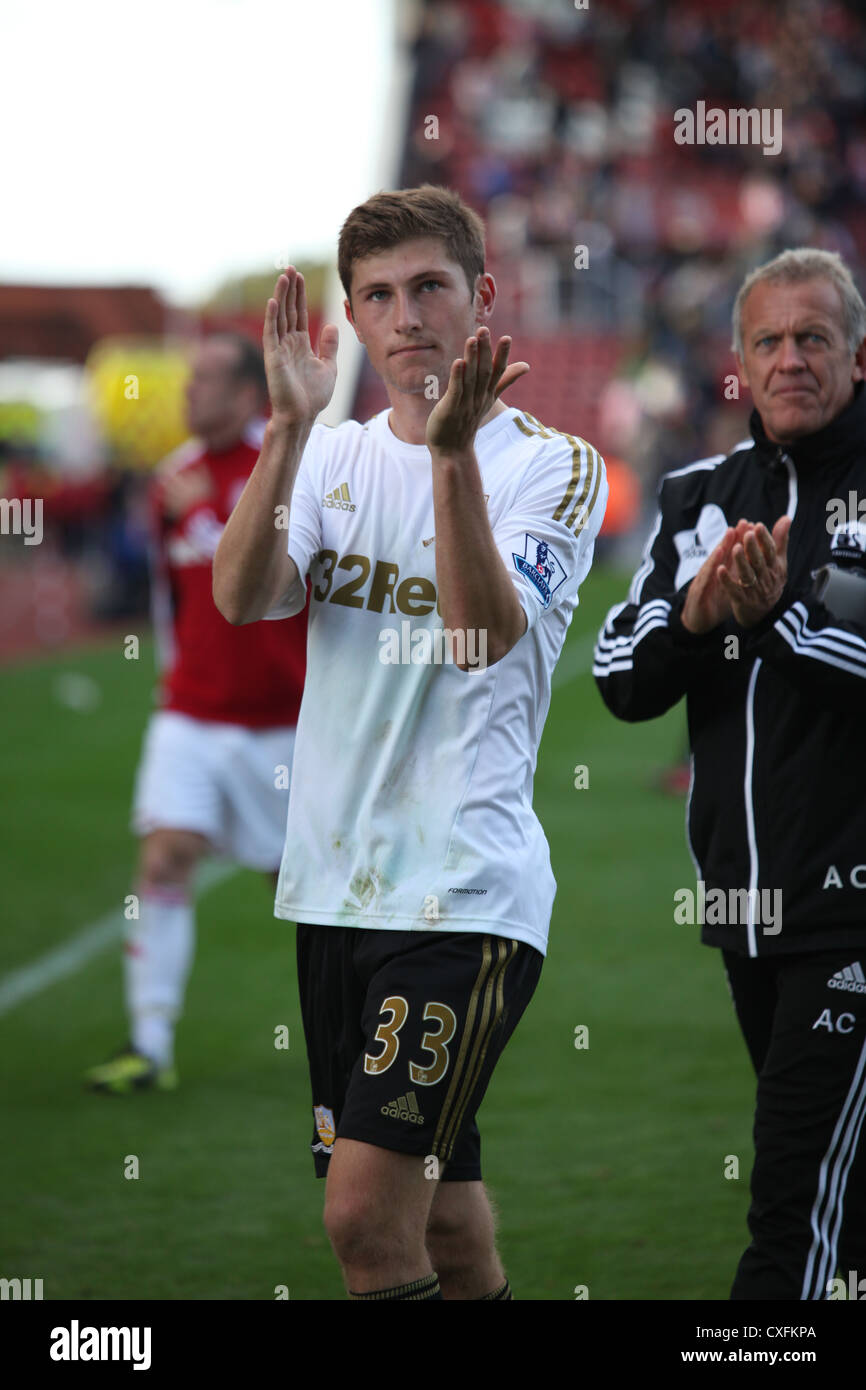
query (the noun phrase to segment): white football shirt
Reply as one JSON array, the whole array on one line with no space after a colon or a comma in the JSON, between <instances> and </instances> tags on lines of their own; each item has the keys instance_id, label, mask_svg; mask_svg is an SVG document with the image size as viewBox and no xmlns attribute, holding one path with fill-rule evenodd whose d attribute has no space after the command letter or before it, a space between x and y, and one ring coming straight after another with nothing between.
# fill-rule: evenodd
<instances>
[{"instance_id":1,"label":"white football shirt","mask_svg":"<svg viewBox=\"0 0 866 1390\"><path fill-rule=\"evenodd\" d=\"M314 425L298 471L289 516L288 550L300 573L311 580L307 672L297 731L285 844L274 915L299 922L377 929L485 932L522 940L545 953L555 887L547 843L531 803L538 746L550 702L551 677L589 567L608 496L603 460L585 441L548 430L527 414L508 407L477 432L474 443L495 542L527 616L527 631L504 659L485 671L466 672L443 660L442 619L437 609L432 464L427 446L403 443L391 432L387 408L364 424ZM267 616L284 617L298 609L289 602L277 605Z\"/></svg>"}]
</instances>

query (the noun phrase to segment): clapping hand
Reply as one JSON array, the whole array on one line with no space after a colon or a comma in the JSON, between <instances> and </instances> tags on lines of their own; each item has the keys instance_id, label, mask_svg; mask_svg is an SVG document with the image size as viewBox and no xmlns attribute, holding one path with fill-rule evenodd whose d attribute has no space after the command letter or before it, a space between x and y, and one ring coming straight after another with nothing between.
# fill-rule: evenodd
<instances>
[{"instance_id":1,"label":"clapping hand","mask_svg":"<svg viewBox=\"0 0 866 1390\"><path fill-rule=\"evenodd\" d=\"M446 392L430 414L427 424L426 441L431 453L458 454L472 448L475 435L481 423L502 393L531 369L527 363L522 362L506 365L512 340L503 336L492 353L489 328L481 327L474 336L467 339L463 358L454 360Z\"/></svg>"}]
</instances>

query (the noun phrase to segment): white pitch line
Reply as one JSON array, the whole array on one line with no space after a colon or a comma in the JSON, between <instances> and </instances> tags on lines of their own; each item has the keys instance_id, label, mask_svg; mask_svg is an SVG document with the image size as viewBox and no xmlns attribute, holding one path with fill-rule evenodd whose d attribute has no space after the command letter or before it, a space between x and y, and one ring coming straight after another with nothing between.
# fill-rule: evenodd
<instances>
[{"instance_id":1,"label":"white pitch line","mask_svg":"<svg viewBox=\"0 0 866 1390\"><path fill-rule=\"evenodd\" d=\"M128 923L121 908L112 911L77 933L63 945L50 951L29 965L12 972L0 980L0 1017L28 999L40 993L58 981L74 974L90 960L122 937ZM215 861L209 861L203 865L196 882L196 897L238 872L238 865Z\"/></svg>"}]
</instances>

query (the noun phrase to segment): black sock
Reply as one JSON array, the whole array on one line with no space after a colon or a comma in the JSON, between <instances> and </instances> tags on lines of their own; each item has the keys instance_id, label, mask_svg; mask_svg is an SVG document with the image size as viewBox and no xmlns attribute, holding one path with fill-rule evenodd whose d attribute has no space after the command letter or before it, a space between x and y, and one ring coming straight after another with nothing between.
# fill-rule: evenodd
<instances>
[{"instance_id":1,"label":"black sock","mask_svg":"<svg viewBox=\"0 0 866 1390\"><path fill-rule=\"evenodd\" d=\"M478 1301L498 1301L513 1300L513 1295L507 1279L504 1284L499 1288L481 1297Z\"/></svg>"},{"instance_id":2,"label":"black sock","mask_svg":"<svg viewBox=\"0 0 866 1390\"><path fill-rule=\"evenodd\" d=\"M437 1299L442 1300L442 1295L439 1284L438 1276L435 1272L408 1284L387 1289L360 1293L348 1292L349 1299L356 1300L409 1300L416 1301Z\"/></svg>"}]
</instances>

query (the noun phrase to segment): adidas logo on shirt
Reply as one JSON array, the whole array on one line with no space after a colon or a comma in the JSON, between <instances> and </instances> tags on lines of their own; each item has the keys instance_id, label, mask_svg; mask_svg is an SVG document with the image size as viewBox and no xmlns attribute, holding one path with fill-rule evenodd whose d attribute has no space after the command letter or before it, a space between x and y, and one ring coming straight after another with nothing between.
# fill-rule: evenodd
<instances>
[{"instance_id":1,"label":"adidas logo on shirt","mask_svg":"<svg viewBox=\"0 0 866 1390\"><path fill-rule=\"evenodd\" d=\"M849 992L866 993L866 978L859 961L834 974L827 982L828 987L839 989Z\"/></svg>"},{"instance_id":2,"label":"adidas logo on shirt","mask_svg":"<svg viewBox=\"0 0 866 1390\"><path fill-rule=\"evenodd\" d=\"M348 485L344 483L322 498L322 506L355 512L356 506L351 500Z\"/></svg>"},{"instance_id":3,"label":"adidas logo on shirt","mask_svg":"<svg viewBox=\"0 0 866 1390\"><path fill-rule=\"evenodd\" d=\"M394 1101L381 1107L381 1114L416 1124L424 1124L424 1118L419 1112L415 1093L412 1091Z\"/></svg>"}]
</instances>

